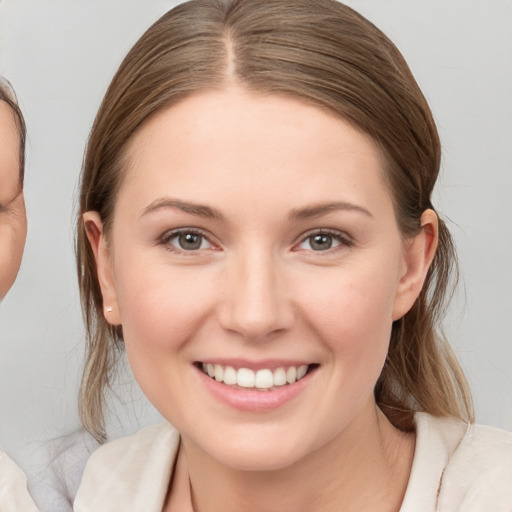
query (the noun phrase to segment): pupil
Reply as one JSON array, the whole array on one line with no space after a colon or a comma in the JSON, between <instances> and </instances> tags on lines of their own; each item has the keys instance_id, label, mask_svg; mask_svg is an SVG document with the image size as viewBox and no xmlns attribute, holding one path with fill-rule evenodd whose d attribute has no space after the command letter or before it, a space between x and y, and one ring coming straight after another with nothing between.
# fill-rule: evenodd
<instances>
[{"instance_id":1,"label":"pupil","mask_svg":"<svg viewBox=\"0 0 512 512\"><path fill-rule=\"evenodd\" d=\"M202 239L201 235L190 233L184 233L179 236L179 244L181 248L189 250L196 250L200 248Z\"/></svg>"},{"instance_id":2,"label":"pupil","mask_svg":"<svg viewBox=\"0 0 512 512\"><path fill-rule=\"evenodd\" d=\"M312 237L311 243L311 247L315 250L326 250L331 248L332 246L332 237L328 235L314 235L316 236Z\"/></svg>"}]
</instances>

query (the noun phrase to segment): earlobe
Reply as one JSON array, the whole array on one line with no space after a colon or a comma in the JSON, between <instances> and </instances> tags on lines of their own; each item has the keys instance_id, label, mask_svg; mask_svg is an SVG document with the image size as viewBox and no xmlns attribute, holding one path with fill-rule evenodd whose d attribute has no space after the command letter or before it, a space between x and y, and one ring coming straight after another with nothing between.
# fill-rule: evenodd
<instances>
[{"instance_id":1,"label":"earlobe","mask_svg":"<svg viewBox=\"0 0 512 512\"><path fill-rule=\"evenodd\" d=\"M421 225L421 229L418 234L405 242L404 253L404 265L405 269L400 279L395 300L392 317L393 321L397 320L407 313L411 308L418 297L422 289L430 266L434 258L438 244L438 219L436 214L432 209L428 209L423 212L420 221Z\"/></svg>"},{"instance_id":2,"label":"earlobe","mask_svg":"<svg viewBox=\"0 0 512 512\"><path fill-rule=\"evenodd\" d=\"M104 308L104 315L107 321L113 325L121 325L121 318L117 300L117 296L110 252L104 232L102 222L99 213L94 211L90 211L83 214L84 227L86 232L89 243L93 252L96 264L97 276L102 295Z\"/></svg>"}]
</instances>

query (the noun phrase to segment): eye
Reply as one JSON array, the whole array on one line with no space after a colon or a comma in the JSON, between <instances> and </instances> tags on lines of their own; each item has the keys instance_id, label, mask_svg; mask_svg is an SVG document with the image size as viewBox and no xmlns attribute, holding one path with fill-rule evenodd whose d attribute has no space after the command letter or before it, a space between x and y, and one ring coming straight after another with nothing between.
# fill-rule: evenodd
<instances>
[{"instance_id":1,"label":"eye","mask_svg":"<svg viewBox=\"0 0 512 512\"><path fill-rule=\"evenodd\" d=\"M173 250L188 252L196 251L213 248L211 242L200 232L192 230L181 230L167 233L162 240L163 243L171 246Z\"/></svg>"},{"instance_id":2,"label":"eye","mask_svg":"<svg viewBox=\"0 0 512 512\"><path fill-rule=\"evenodd\" d=\"M310 250L318 252L331 250L343 245L350 247L351 243L346 236L338 232L321 231L307 235L297 247L300 250Z\"/></svg>"}]
</instances>

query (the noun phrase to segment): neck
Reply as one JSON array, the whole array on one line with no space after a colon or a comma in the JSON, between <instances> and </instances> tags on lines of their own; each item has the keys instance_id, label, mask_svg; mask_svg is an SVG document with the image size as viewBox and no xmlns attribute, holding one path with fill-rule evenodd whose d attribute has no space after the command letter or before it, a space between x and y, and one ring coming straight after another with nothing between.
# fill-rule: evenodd
<instances>
[{"instance_id":1,"label":"neck","mask_svg":"<svg viewBox=\"0 0 512 512\"><path fill-rule=\"evenodd\" d=\"M190 441L183 439L183 449L180 453L177 470L183 475L177 477L176 482L189 482L184 475L188 473L195 512L248 512L273 511L286 512L339 511L341 502L344 510L356 512L363 511L395 512L399 510L407 485L414 449L414 436L401 433L392 426L375 405L362 418L339 435L306 457L285 468L269 471L248 471L229 468L209 457ZM173 482L172 492L184 496L183 487L180 494Z\"/></svg>"}]
</instances>

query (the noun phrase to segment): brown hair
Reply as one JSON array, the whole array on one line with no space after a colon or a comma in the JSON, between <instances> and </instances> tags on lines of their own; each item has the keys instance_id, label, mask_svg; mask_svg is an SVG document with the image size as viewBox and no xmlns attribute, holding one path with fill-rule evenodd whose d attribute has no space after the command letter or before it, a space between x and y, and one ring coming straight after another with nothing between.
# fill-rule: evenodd
<instances>
[{"instance_id":1,"label":"brown hair","mask_svg":"<svg viewBox=\"0 0 512 512\"><path fill-rule=\"evenodd\" d=\"M24 181L25 161L26 130L24 118L20 108L19 108L13 88L10 85L5 79L0 77L0 101L6 103L12 110L17 127L19 131L19 136L20 152L19 156L20 170L20 184L22 188Z\"/></svg>"},{"instance_id":2,"label":"brown hair","mask_svg":"<svg viewBox=\"0 0 512 512\"><path fill-rule=\"evenodd\" d=\"M110 385L120 347L119 332L105 321L93 254L86 238L82 217L85 211L98 211L108 236L117 191L123 178L123 159L128 142L145 121L157 112L200 90L225 87L231 82L252 91L290 95L329 110L371 136L382 149L386 162L386 173L395 205L397 219L404 237L412 236L420 230L420 216L425 209L432 208L431 195L440 167L440 141L430 109L401 54L389 39L371 23L349 7L332 0L193 0L178 6L163 16L144 34L127 55L113 79L100 108L90 135L83 165L76 243L78 275L87 330L87 354L80 394L80 414L85 427L100 440L105 436L103 410L106 388ZM450 289L450 275L457 270L452 239L444 223L440 220L439 246L422 292L412 309L393 325L389 354L374 392L377 402L393 423L403 429L411 428L411 411L420 410L442 416L451 415L467 420L473 419L471 398L463 373L448 345L435 329Z\"/></svg>"}]
</instances>

